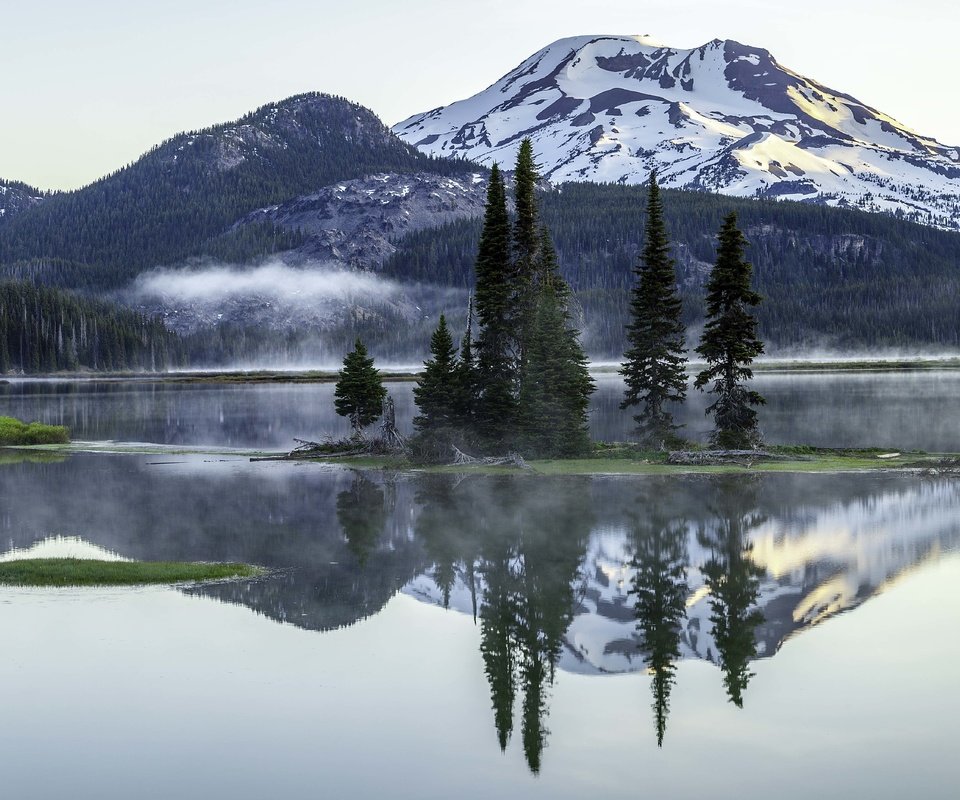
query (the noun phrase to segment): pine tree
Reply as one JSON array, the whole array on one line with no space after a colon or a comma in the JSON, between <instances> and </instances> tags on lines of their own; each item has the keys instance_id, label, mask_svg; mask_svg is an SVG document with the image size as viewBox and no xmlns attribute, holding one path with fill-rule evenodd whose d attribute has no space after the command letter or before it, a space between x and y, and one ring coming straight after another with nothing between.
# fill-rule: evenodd
<instances>
[{"instance_id":1,"label":"pine tree","mask_svg":"<svg viewBox=\"0 0 960 800\"><path fill-rule=\"evenodd\" d=\"M707 286L707 319L697 352L707 361L707 367L696 377L695 386L702 391L711 381L716 399L706 410L714 415L715 427L711 440L714 445L725 448L753 448L761 442L756 412L751 406L764 404L765 400L756 392L745 388L744 382L753 377L749 364L765 350L757 335L757 320L746 308L759 304L762 297L751 289L752 266L744 259L745 238L737 226L737 213L731 213L725 219L720 232L717 259Z\"/></svg>"},{"instance_id":2,"label":"pine tree","mask_svg":"<svg viewBox=\"0 0 960 800\"><path fill-rule=\"evenodd\" d=\"M640 442L649 446L669 444L676 440L676 429L672 415L665 407L667 403L683 401L686 397L687 381L685 369L684 328L681 318L682 303L678 293L674 263L669 256L669 243L663 217L663 207L655 171L649 181L644 247L639 262L634 270L637 282L632 291L631 304L631 321L627 328L629 347L620 370L626 385L625 395L620 407L624 409L642 404L641 412L633 417L638 425Z\"/></svg>"},{"instance_id":3,"label":"pine tree","mask_svg":"<svg viewBox=\"0 0 960 800\"><path fill-rule=\"evenodd\" d=\"M537 300L533 322L529 329L526 361L522 375L518 414L521 439L525 452L540 456L568 456L583 453L589 449L587 411L594 384L588 373L586 358L579 343L576 331L568 327L567 315L552 284L546 284Z\"/></svg>"},{"instance_id":4,"label":"pine tree","mask_svg":"<svg viewBox=\"0 0 960 800\"><path fill-rule=\"evenodd\" d=\"M495 163L491 170L483 225L475 267L476 275L475 307L480 330L476 344L477 353L475 418L478 430L493 449L504 446L510 435L516 414L516 377L512 351L517 337L514 327L516 316L513 309L514 293L511 271L510 224L506 203L506 189L498 167Z\"/></svg>"},{"instance_id":5,"label":"pine tree","mask_svg":"<svg viewBox=\"0 0 960 800\"><path fill-rule=\"evenodd\" d=\"M586 357L579 342L578 333L570 324L569 303L570 289L559 273L559 264L549 231L540 221L535 191L538 175L530 139L521 142L515 174L516 218L513 228L514 273L517 277L518 299L516 306L518 315L520 383L518 401L518 416L520 437L525 451L539 456L567 456L582 453L589 449L587 411L594 384L588 373Z\"/></svg>"},{"instance_id":6,"label":"pine tree","mask_svg":"<svg viewBox=\"0 0 960 800\"><path fill-rule=\"evenodd\" d=\"M348 418L354 430L354 436L358 438L362 437L362 429L371 424L381 415L383 402L387 394L379 373L374 366L374 359L368 356L367 351L359 337L355 343L355 348L344 358L343 367L338 374L338 380L335 387L335 407L337 414Z\"/></svg>"},{"instance_id":7,"label":"pine tree","mask_svg":"<svg viewBox=\"0 0 960 800\"><path fill-rule=\"evenodd\" d=\"M534 159L531 139L524 138L519 148L514 174L515 214L511 238L513 261L513 274L516 296L513 309L516 341L514 347L519 369L523 369L526 356L527 337L534 318L538 294L541 287L541 244L543 240L539 219L540 215L536 195L536 188L539 178L538 167Z\"/></svg>"},{"instance_id":8,"label":"pine tree","mask_svg":"<svg viewBox=\"0 0 960 800\"><path fill-rule=\"evenodd\" d=\"M431 358L424 363L424 370L413 391L415 401L420 413L412 422L418 432L417 441L418 449L430 457L443 456L447 450L461 422L458 410L460 403L461 376L455 347L447 326L445 316L441 314L438 326L431 338Z\"/></svg>"}]
</instances>

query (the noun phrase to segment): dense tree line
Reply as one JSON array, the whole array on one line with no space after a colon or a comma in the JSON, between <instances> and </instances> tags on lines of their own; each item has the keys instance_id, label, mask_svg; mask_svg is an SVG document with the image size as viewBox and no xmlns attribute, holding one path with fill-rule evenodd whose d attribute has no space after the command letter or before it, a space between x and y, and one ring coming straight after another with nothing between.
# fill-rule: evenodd
<instances>
[{"instance_id":1,"label":"dense tree line","mask_svg":"<svg viewBox=\"0 0 960 800\"><path fill-rule=\"evenodd\" d=\"M0 372L44 373L65 370L160 370L182 364L184 359L183 343L177 335L167 330L162 321L103 302L80 298L67 292L36 286L21 282L0 281Z\"/></svg>"},{"instance_id":2,"label":"dense tree line","mask_svg":"<svg viewBox=\"0 0 960 800\"><path fill-rule=\"evenodd\" d=\"M177 136L151 150L138 161L82 189L51 195L36 207L23 211L0 228L0 266L22 270L17 264L75 263L96 271L95 289L111 289L125 284L142 270L200 255L260 255L266 248L263 230L231 237L232 247L219 239L233 224L253 210L287 200L337 181L358 178L376 171L409 172L420 170L458 175L473 165L427 156L399 140L370 111L345 99L309 93L258 109L235 122ZM76 281L59 285L71 287L88 286L89 281L72 270L57 277L73 277ZM281 249L290 243L275 238L270 247Z\"/></svg>"},{"instance_id":3,"label":"dense tree line","mask_svg":"<svg viewBox=\"0 0 960 800\"><path fill-rule=\"evenodd\" d=\"M496 164L491 172L482 230L477 248L475 297L458 360L443 315L431 341L431 354L415 392L420 412L417 421L419 450L429 457L444 457L454 447L467 445L492 453L511 451L544 457L571 456L588 450L587 411L589 397L594 388L569 308L570 289L560 273L549 230L542 225L535 188L539 178L530 140L525 138L519 148L514 176L514 218L508 214L504 181ZM478 331L474 339L472 320L475 306Z\"/></svg>"},{"instance_id":4,"label":"dense tree line","mask_svg":"<svg viewBox=\"0 0 960 800\"><path fill-rule=\"evenodd\" d=\"M674 241L670 255L677 262L683 306L682 322L688 327L702 323L704 288L716 247L716 235L726 214L734 210L751 245L749 256L754 268L754 287L767 301L757 311L760 337L777 347L832 347L936 345L960 346L960 322L955 299L960 293L960 235L913 224L890 216L802 203L764 201L664 189L664 219ZM551 230L561 270L581 308L585 344L595 355L616 356L622 349L624 328L629 322L633 269L641 249L646 187L581 183L561 185L539 193L543 221ZM390 276L465 287L473 285L473 256L482 224L477 220L464 220L405 236L383 270Z\"/></svg>"}]
</instances>

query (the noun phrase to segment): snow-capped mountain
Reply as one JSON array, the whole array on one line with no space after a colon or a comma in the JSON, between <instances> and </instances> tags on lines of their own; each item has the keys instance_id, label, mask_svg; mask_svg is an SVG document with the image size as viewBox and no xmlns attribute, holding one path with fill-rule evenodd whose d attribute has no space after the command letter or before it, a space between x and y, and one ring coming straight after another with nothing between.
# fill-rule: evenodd
<instances>
[{"instance_id":1,"label":"snow-capped mountain","mask_svg":"<svg viewBox=\"0 0 960 800\"><path fill-rule=\"evenodd\" d=\"M792 199L902 214L912 220L945 228L960 229L960 148L947 146L912 130L874 108L781 66L767 50L718 39L692 50L670 48L643 36L585 36L563 39L545 47L487 89L465 100L411 117L393 127L401 138L430 154L511 165L520 139L530 136L544 175L552 181L641 182L656 168L663 185L737 195Z\"/></svg>"}]
</instances>

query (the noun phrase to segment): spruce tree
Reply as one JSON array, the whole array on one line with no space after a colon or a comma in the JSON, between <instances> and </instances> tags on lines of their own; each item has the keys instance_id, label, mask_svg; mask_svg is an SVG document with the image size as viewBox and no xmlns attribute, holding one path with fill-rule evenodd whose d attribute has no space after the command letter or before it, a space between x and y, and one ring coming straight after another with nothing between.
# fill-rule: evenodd
<instances>
[{"instance_id":1,"label":"spruce tree","mask_svg":"<svg viewBox=\"0 0 960 800\"><path fill-rule=\"evenodd\" d=\"M476 389L475 416L477 428L489 445L495 449L504 445L510 436L516 413L516 376L513 358L513 349L516 338L510 239L510 223L507 210L505 185L498 166L494 164L491 170L483 225L475 267L476 275L475 307L480 331L476 343Z\"/></svg>"},{"instance_id":2,"label":"spruce tree","mask_svg":"<svg viewBox=\"0 0 960 800\"><path fill-rule=\"evenodd\" d=\"M381 380L379 372L374 366L374 359L368 356L367 351L359 337L355 343L355 349L346 355L335 388L335 408L338 415L348 417L354 430L354 437L362 438L362 429L380 417L386 392Z\"/></svg>"},{"instance_id":3,"label":"spruce tree","mask_svg":"<svg viewBox=\"0 0 960 800\"><path fill-rule=\"evenodd\" d=\"M442 457L457 433L461 421L459 415L461 379L455 347L447 326L445 316L441 314L438 326L431 338L431 358L425 362L423 372L413 391L415 401L420 413L412 422L418 433L417 440L418 449L429 457Z\"/></svg>"},{"instance_id":4,"label":"spruce tree","mask_svg":"<svg viewBox=\"0 0 960 800\"><path fill-rule=\"evenodd\" d=\"M676 438L677 427L665 405L684 401L688 382L685 370L684 327L681 319L682 303L678 293L674 263L669 254L669 243L663 217L663 207L655 171L649 181L644 247L634 272L637 279L631 298L631 321L627 328L629 347L619 373L624 376L626 387L621 409L643 404L640 413L634 416L641 443L650 446L672 444Z\"/></svg>"},{"instance_id":5,"label":"spruce tree","mask_svg":"<svg viewBox=\"0 0 960 800\"><path fill-rule=\"evenodd\" d=\"M570 324L569 301L571 291L559 272L559 264L549 231L541 222L535 193L538 175L530 140L524 139L519 149L515 174L516 216L513 228L513 254L518 296L516 308L520 341L518 346L520 378L518 412L520 440L526 452L540 456L569 456L589 450L587 411L594 384L588 373L586 357L579 342L578 333Z\"/></svg>"},{"instance_id":6,"label":"spruce tree","mask_svg":"<svg viewBox=\"0 0 960 800\"><path fill-rule=\"evenodd\" d=\"M521 371L526 357L527 338L534 318L538 294L541 284L541 244L543 240L536 194L536 186L539 179L538 167L534 159L531 139L524 138L519 148L514 173L515 214L511 238L513 262L513 277L516 295L513 309L516 340L513 348Z\"/></svg>"},{"instance_id":7,"label":"spruce tree","mask_svg":"<svg viewBox=\"0 0 960 800\"><path fill-rule=\"evenodd\" d=\"M568 327L567 315L552 284L547 284L537 298L533 321L528 330L527 356L521 379L521 389L518 404L520 439L524 452L543 457L568 456L584 453L589 449L587 411L594 384L588 373L586 358L578 341L576 331Z\"/></svg>"},{"instance_id":8,"label":"spruce tree","mask_svg":"<svg viewBox=\"0 0 960 800\"><path fill-rule=\"evenodd\" d=\"M717 259L707 286L707 320L696 352L706 360L708 366L696 377L695 386L702 391L711 382L715 400L706 410L714 415L715 429L710 440L715 446L734 449L756 447L760 442L756 411L751 407L765 403L764 397L743 385L753 374L749 364L765 350L757 334L757 321L747 308L761 303L761 296L751 289L752 265L743 258L747 241L738 227L736 213L731 213L725 219L720 232Z\"/></svg>"}]
</instances>

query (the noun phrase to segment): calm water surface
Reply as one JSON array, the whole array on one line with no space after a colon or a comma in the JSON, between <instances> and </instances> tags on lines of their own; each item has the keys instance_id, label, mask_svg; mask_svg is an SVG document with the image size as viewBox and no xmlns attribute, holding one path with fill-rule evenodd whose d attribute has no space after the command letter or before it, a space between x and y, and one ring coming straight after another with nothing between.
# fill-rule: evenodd
<instances>
[{"instance_id":1,"label":"calm water surface","mask_svg":"<svg viewBox=\"0 0 960 800\"><path fill-rule=\"evenodd\" d=\"M333 411L333 384L240 385L29 381L0 385L0 414L70 426L75 439L132 441L182 445L210 445L247 448L290 449L294 438L318 439L327 433L339 436L349 433L349 425ZM773 443L804 443L820 446L866 446L916 448L933 452L960 451L960 370L914 373L760 374L754 383L769 403L761 409L761 424L766 438ZM633 425L630 414L619 410L624 385L617 375L599 374L591 408L591 432L594 438L610 441L629 439ZM711 426L703 411L708 403L704 394L691 389L689 401L676 415L691 438L704 440ZM388 383L388 389L396 400L398 424L408 431L414 412L411 382Z\"/></svg>"},{"instance_id":2,"label":"calm water surface","mask_svg":"<svg viewBox=\"0 0 960 800\"><path fill-rule=\"evenodd\" d=\"M1 682L0 765L5 798L397 797L402 798L577 797L630 793L650 797L956 797L960 772L955 754L960 728L960 638L954 634L960 609L960 479L887 474L560 478L396 475L219 456L77 455L66 457L0 455L0 559L35 554L114 555L139 559L244 560L276 569L268 579L181 589L60 590L0 589ZM282 448L307 425L329 426L329 386L184 387L83 385L3 387L0 412L71 424L82 438ZM768 437L845 436L868 402L875 430L897 432L896 446L924 446L931 432L956 435L951 375L766 378ZM602 383L594 424L616 432L615 383ZM914 424L907 398L920 386L928 425ZM847 397L818 416L817 395Z\"/></svg>"}]
</instances>

